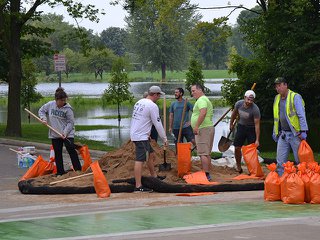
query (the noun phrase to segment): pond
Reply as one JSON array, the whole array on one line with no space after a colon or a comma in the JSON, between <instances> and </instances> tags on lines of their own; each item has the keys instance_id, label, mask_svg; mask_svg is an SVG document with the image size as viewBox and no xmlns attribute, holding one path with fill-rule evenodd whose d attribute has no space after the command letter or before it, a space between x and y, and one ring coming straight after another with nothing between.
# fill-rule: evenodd
<instances>
[{"instance_id":1,"label":"pond","mask_svg":"<svg viewBox=\"0 0 320 240\"><path fill-rule=\"evenodd\" d=\"M101 97L104 91L110 85L107 83L62 83L62 86L65 90L69 96L81 95L87 97ZM182 82L169 82L165 83L159 82L131 82L129 90L136 98L140 98L144 92L148 90L151 85L157 85L161 87L162 91L166 93L169 98L173 98L174 90L175 88L180 87L185 88L185 84ZM221 88L223 79L207 79L204 86L211 90L210 91L209 96L221 96ZM58 86L58 83L40 83L36 85L36 90L44 96L53 96ZM8 90L8 84L0 84L0 96L7 96Z\"/></svg>"}]
</instances>

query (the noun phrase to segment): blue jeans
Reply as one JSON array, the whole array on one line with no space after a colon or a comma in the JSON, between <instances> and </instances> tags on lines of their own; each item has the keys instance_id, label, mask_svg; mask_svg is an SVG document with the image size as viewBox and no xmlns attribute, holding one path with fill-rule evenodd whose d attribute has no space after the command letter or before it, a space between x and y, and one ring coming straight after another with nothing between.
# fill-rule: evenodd
<instances>
[{"instance_id":1,"label":"blue jeans","mask_svg":"<svg viewBox=\"0 0 320 240\"><path fill-rule=\"evenodd\" d=\"M298 153L298 149L301 141L299 137L294 135L291 131L282 131L278 140L277 145L277 171L280 177L284 172L284 167L281 165L287 162L289 153L291 147L294 157L296 165L297 164L299 164Z\"/></svg>"}]
</instances>

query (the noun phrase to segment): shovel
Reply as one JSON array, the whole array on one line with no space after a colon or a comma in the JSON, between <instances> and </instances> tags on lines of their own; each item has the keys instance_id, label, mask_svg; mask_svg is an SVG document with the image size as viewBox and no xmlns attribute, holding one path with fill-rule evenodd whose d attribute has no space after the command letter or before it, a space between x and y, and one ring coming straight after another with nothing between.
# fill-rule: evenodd
<instances>
[{"instance_id":1,"label":"shovel","mask_svg":"<svg viewBox=\"0 0 320 240\"><path fill-rule=\"evenodd\" d=\"M170 171L171 169L171 163L167 163L166 160L166 145L164 145L163 150L164 151L163 155L164 159L164 163L159 165L159 171ZM166 133L166 98L164 94L163 105L163 125L165 133Z\"/></svg>"},{"instance_id":2,"label":"shovel","mask_svg":"<svg viewBox=\"0 0 320 240\"><path fill-rule=\"evenodd\" d=\"M227 136L227 137L222 136L218 144L218 148L220 152L224 152L229 149L231 145L234 142L228 138L230 137L230 136L233 131L233 129L232 129Z\"/></svg>"}]
</instances>

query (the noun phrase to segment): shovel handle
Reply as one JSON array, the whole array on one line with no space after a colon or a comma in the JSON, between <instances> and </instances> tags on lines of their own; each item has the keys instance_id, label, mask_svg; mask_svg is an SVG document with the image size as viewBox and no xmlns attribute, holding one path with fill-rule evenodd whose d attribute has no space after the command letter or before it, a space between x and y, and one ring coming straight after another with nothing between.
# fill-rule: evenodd
<instances>
[{"instance_id":1,"label":"shovel handle","mask_svg":"<svg viewBox=\"0 0 320 240\"><path fill-rule=\"evenodd\" d=\"M188 99L186 97L184 104L182 115L180 123L180 125L178 137L177 143L180 143L182 130L183 125L185 116L186 108Z\"/></svg>"},{"instance_id":2,"label":"shovel handle","mask_svg":"<svg viewBox=\"0 0 320 240\"><path fill-rule=\"evenodd\" d=\"M61 138L66 139L70 144L70 140L65 137L64 135L54 128L48 124L44 124L42 120L37 116L29 110L26 108L23 109L27 112L41 123L45 125L50 129L61 137Z\"/></svg>"}]
</instances>

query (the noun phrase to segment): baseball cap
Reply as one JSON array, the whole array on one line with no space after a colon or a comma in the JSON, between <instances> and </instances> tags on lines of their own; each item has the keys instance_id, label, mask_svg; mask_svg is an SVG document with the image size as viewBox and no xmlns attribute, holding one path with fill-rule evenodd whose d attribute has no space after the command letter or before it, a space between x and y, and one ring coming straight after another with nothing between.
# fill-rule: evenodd
<instances>
[{"instance_id":1,"label":"baseball cap","mask_svg":"<svg viewBox=\"0 0 320 240\"><path fill-rule=\"evenodd\" d=\"M282 83L287 83L286 79L283 77L277 77L274 82L275 84Z\"/></svg>"},{"instance_id":2,"label":"baseball cap","mask_svg":"<svg viewBox=\"0 0 320 240\"><path fill-rule=\"evenodd\" d=\"M148 91L150 93L161 93L159 94L164 95L165 93L160 90L162 89L158 86L151 86Z\"/></svg>"},{"instance_id":3,"label":"baseball cap","mask_svg":"<svg viewBox=\"0 0 320 240\"><path fill-rule=\"evenodd\" d=\"M245 96L249 98L253 98L253 100L256 96L255 92L252 90L247 90L244 95Z\"/></svg>"}]
</instances>

